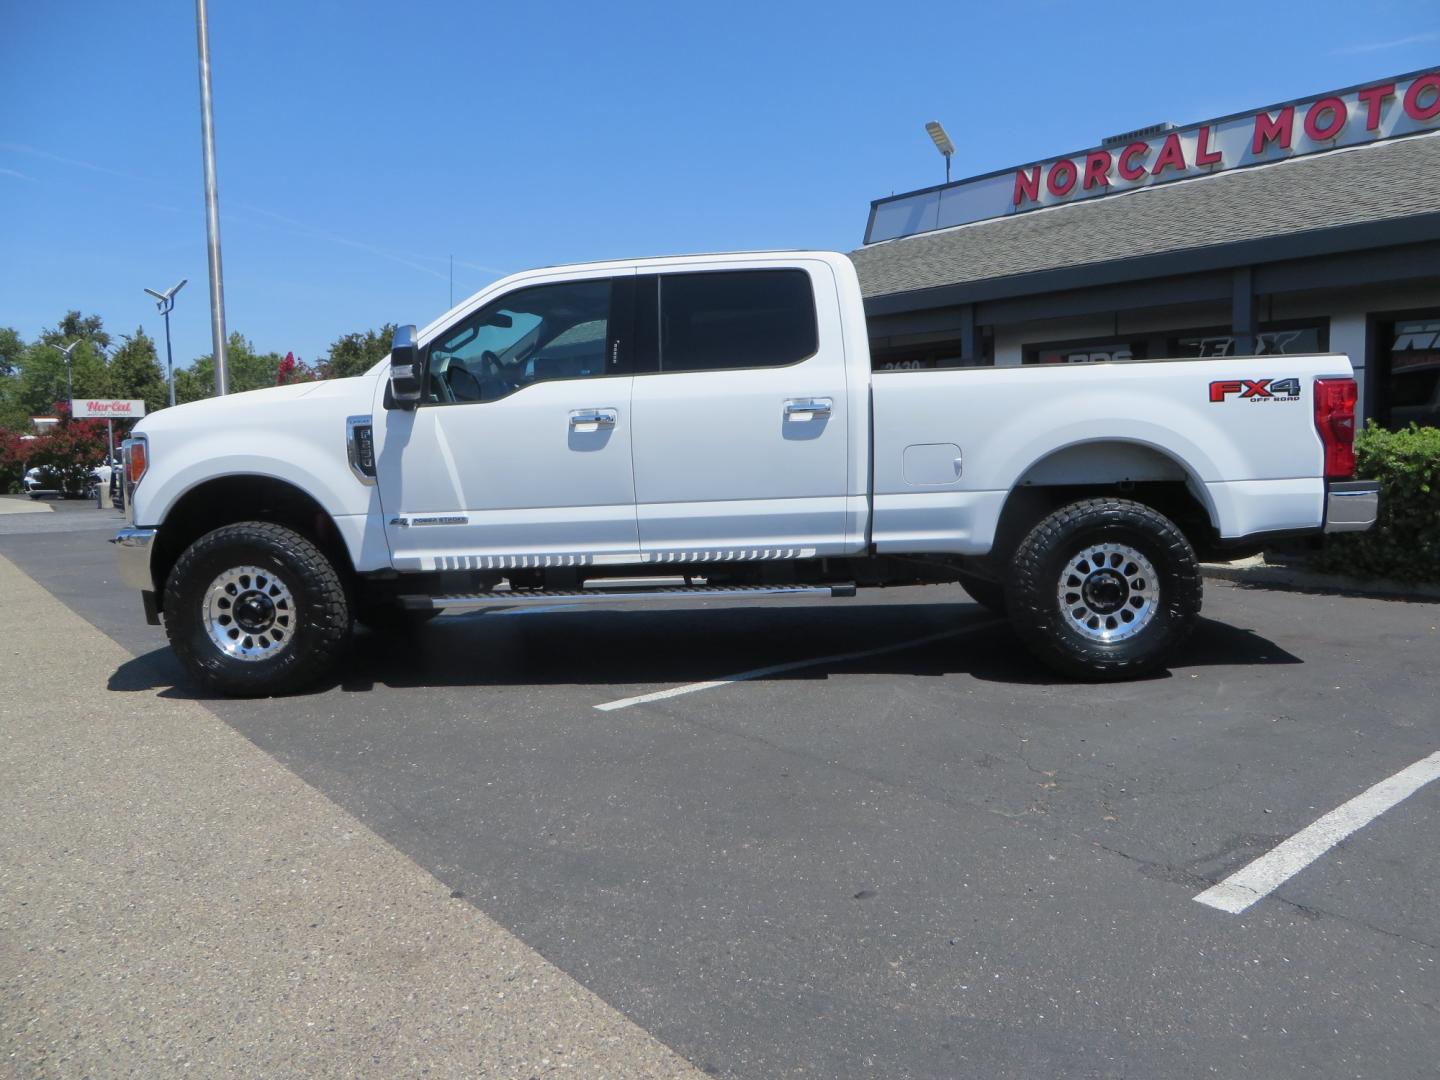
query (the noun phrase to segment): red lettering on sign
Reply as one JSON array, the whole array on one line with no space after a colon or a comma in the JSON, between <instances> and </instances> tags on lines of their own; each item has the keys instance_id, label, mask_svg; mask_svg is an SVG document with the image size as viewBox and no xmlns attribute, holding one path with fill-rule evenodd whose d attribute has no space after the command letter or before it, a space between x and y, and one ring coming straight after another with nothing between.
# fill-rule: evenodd
<instances>
[{"instance_id":1,"label":"red lettering on sign","mask_svg":"<svg viewBox=\"0 0 1440 1080\"><path fill-rule=\"evenodd\" d=\"M1264 152L1268 143L1278 140L1281 149L1290 150L1292 143L1294 106L1287 106L1279 112L1277 117L1272 119L1267 112L1261 112L1256 115L1252 143L1252 153L1258 155Z\"/></svg>"},{"instance_id":2,"label":"red lettering on sign","mask_svg":"<svg viewBox=\"0 0 1440 1080\"><path fill-rule=\"evenodd\" d=\"M1411 119L1424 122L1440 115L1440 74L1430 74L1414 80L1407 91L1403 103L1404 110ZM1427 104L1421 104L1421 97L1428 88L1435 91Z\"/></svg>"},{"instance_id":3,"label":"red lettering on sign","mask_svg":"<svg viewBox=\"0 0 1440 1080\"><path fill-rule=\"evenodd\" d=\"M1031 202L1039 201L1040 165L1032 168L1028 174L1022 169L1016 171L1013 199L1013 205L1017 206L1021 205L1023 198L1028 197Z\"/></svg>"},{"instance_id":4,"label":"red lettering on sign","mask_svg":"<svg viewBox=\"0 0 1440 1080\"><path fill-rule=\"evenodd\" d=\"M1222 153L1218 150L1211 150L1209 144L1211 129L1207 124L1198 128L1195 163L1197 166L1210 165L1222 162Z\"/></svg>"},{"instance_id":5,"label":"red lettering on sign","mask_svg":"<svg viewBox=\"0 0 1440 1080\"><path fill-rule=\"evenodd\" d=\"M1347 122L1348 114L1345 103L1340 98L1332 96L1320 99L1311 105L1306 114L1304 122L1304 129L1307 136L1314 141L1328 141L1339 135Z\"/></svg>"},{"instance_id":6,"label":"red lettering on sign","mask_svg":"<svg viewBox=\"0 0 1440 1080\"><path fill-rule=\"evenodd\" d=\"M1108 172L1112 165L1112 158L1108 151L1098 150L1088 154L1085 166L1083 184L1084 191L1096 186L1105 187L1109 186Z\"/></svg>"},{"instance_id":7,"label":"red lettering on sign","mask_svg":"<svg viewBox=\"0 0 1440 1080\"><path fill-rule=\"evenodd\" d=\"M1366 131L1376 131L1379 127L1383 103L1394 95L1396 87L1394 83L1389 83L1366 88L1359 91L1357 96L1367 109Z\"/></svg>"},{"instance_id":8,"label":"red lettering on sign","mask_svg":"<svg viewBox=\"0 0 1440 1080\"><path fill-rule=\"evenodd\" d=\"M1075 185L1077 178L1077 170L1074 164L1068 159L1062 159L1052 164L1047 177L1047 188L1052 195L1059 197L1068 195Z\"/></svg>"},{"instance_id":9,"label":"red lettering on sign","mask_svg":"<svg viewBox=\"0 0 1440 1080\"><path fill-rule=\"evenodd\" d=\"M1152 176L1159 176L1166 168L1177 168L1183 172L1187 167L1182 144L1178 133L1171 133L1167 138L1165 143L1157 157L1151 171Z\"/></svg>"},{"instance_id":10,"label":"red lettering on sign","mask_svg":"<svg viewBox=\"0 0 1440 1080\"><path fill-rule=\"evenodd\" d=\"M1117 171L1122 178L1128 181L1134 181L1142 179L1146 175L1144 167L1131 164L1135 155L1148 153L1150 149L1149 144L1145 142L1137 142L1129 145L1120 154Z\"/></svg>"}]
</instances>

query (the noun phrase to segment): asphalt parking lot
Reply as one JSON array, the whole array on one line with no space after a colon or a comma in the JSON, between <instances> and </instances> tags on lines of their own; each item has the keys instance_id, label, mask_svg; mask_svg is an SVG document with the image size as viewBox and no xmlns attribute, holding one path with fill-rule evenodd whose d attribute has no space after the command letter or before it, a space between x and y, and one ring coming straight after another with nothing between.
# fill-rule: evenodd
<instances>
[{"instance_id":1,"label":"asphalt parking lot","mask_svg":"<svg viewBox=\"0 0 1440 1080\"><path fill-rule=\"evenodd\" d=\"M832 601L445 616L406 642L363 634L337 684L301 698L204 702L215 715L704 1072L731 1077L1434 1077L1440 1055L1439 783L1422 787L1235 916L1194 898L1362 792L1440 749L1435 667L1440 655L1440 605L1273 591L1209 582L1203 623L1182 662L1158 678L1106 687L1058 682L1034 665L1007 629L953 588L896 589ZM107 675L119 709L129 695L195 696L156 629L143 624L138 598L118 587L105 534L114 514L57 512L0 519L0 552L133 656Z\"/></svg>"}]
</instances>

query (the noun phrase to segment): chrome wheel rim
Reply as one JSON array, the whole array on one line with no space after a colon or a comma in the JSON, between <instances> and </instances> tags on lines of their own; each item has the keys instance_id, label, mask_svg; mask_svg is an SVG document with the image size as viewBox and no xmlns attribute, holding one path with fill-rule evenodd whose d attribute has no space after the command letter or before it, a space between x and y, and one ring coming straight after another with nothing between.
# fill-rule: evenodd
<instances>
[{"instance_id":1,"label":"chrome wheel rim","mask_svg":"<svg viewBox=\"0 0 1440 1080\"><path fill-rule=\"evenodd\" d=\"M1154 566L1144 555L1127 545L1105 542L1087 546L1069 559L1060 574L1057 592L1058 606L1068 625L1083 637L1096 642L1111 643L1126 640L1141 632L1153 619L1158 608L1159 586Z\"/></svg>"},{"instance_id":2,"label":"chrome wheel rim","mask_svg":"<svg viewBox=\"0 0 1440 1080\"><path fill-rule=\"evenodd\" d=\"M284 652L289 647L298 623L295 601L287 584L272 571L253 566L240 566L225 571L214 579L205 592L203 618L208 636L217 649L229 657L248 662L269 660Z\"/></svg>"}]
</instances>

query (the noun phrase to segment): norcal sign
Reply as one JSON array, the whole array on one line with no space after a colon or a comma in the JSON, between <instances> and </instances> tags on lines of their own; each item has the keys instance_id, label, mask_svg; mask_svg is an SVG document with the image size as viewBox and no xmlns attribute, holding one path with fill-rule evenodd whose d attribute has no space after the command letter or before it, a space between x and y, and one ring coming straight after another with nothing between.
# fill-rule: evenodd
<instances>
[{"instance_id":1,"label":"norcal sign","mask_svg":"<svg viewBox=\"0 0 1440 1080\"><path fill-rule=\"evenodd\" d=\"M143 417L146 413L144 400L106 399L75 399L72 403L72 414L73 418L104 419L127 419Z\"/></svg>"},{"instance_id":2,"label":"norcal sign","mask_svg":"<svg viewBox=\"0 0 1440 1080\"><path fill-rule=\"evenodd\" d=\"M874 203L866 243L1127 191L1146 186L1433 130L1440 130L1440 71L1426 71L1179 128L1162 127L1111 140L1101 147Z\"/></svg>"},{"instance_id":3,"label":"norcal sign","mask_svg":"<svg viewBox=\"0 0 1440 1080\"><path fill-rule=\"evenodd\" d=\"M1440 124L1440 76L1440 71L1342 92L1133 141L1121 147L1105 148L1018 169L1013 178L1012 205L1020 209L1138 187L1164 179L1173 179L1298 156L1412 132Z\"/></svg>"}]
</instances>

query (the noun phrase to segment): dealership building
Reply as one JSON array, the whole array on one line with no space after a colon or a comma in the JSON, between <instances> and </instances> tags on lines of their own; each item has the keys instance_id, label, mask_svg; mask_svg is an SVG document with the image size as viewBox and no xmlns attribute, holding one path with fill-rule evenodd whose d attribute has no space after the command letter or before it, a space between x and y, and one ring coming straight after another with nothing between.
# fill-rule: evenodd
<instances>
[{"instance_id":1,"label":"dealership building","mask_svg":"<svg viewBox=\"0 0 1440 1080\"><path fill-rule=\"evenodd\" d=\"M1092 148L873 202L863 247L852 254L865 293L875 367L891 369L1328 352L1346 353L1357 370L1363 415L1395 427L1414 420L1440 426L1440 71L1422 71L1183 126L1165 124L1108 138Z\"/></svg>"}]
</instances>

